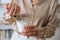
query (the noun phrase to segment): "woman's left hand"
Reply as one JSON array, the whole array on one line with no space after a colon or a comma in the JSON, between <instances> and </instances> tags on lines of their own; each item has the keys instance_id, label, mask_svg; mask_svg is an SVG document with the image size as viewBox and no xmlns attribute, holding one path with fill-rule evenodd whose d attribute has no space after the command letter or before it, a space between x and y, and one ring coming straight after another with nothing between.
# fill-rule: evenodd
<instances>
[{"instance_id":1,"label":"woman's left hand","mask_svg":"<svg viewBox=\"0 0 60 40\"><path fill-rule=\"evenodd\" d=\"M36 36L37 34L37 27L33 25L28 25L24 27L24 32L23 30L22 35L27 36Z\"/></svg>"}]
</instances>

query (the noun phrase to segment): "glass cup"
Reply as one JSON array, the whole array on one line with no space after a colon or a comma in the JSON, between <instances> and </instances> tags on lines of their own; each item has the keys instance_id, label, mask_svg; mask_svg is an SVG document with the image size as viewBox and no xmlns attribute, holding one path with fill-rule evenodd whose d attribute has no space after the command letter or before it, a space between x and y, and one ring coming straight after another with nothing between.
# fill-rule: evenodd
<instances>
[{"instance_id":1,"label":"glass cup","mask_svg":"<svg viewBox=\"0 0 60 40\"><path fill-rule=\"evenodd\" d=\"M18 32L22 33L24 31L24 27L30 24L29 23L29 22L24 21L26 22L20 21L16 21L17 29L18 27ZM29 38L29 36L26 37Z\"/></svg>"},{"instance_id":2,"label":"glass cup","mask_svg":"<svg viewBox=\"0 0 60 40\"><path fill-rule=\"evenodd\" d=\"M18 29L19 32L23 32L25 26L29 24L26 22L18 21L16 22Z\"/></svg>"}]
</instances>

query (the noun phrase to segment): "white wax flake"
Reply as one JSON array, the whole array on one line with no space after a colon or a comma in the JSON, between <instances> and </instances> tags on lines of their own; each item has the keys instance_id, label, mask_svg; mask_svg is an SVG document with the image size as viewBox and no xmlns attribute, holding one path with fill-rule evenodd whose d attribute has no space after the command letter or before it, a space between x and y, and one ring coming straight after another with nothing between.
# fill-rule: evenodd
<instances>
[{"instance_id":1,"label":"white wax flake","mask_svg":"<svg viewBox=\"0 0 60 40\"><path fill-rule=\"evenodd\" d=\"M12 17L8 14L5 15L6 19L8 19Z\"/></svg>"}]
</instances>

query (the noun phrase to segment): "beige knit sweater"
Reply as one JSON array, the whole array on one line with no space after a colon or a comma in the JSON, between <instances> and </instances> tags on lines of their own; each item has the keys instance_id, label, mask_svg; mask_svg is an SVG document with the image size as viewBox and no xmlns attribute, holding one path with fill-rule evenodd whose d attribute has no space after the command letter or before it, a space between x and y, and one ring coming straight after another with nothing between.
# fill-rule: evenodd
<instances>
[{"instance_id":1,"label":"beige knit sweater","mask_svg":"<svg viewBox=\"0 0 60 40\"><path fill-rule=\"evenodd\" d=\"M21 14L22 18L26 17L24 18L26 19L21 19L22 21L27 19L26 18L29 18L26 20L29 20L29 22L36 26L38 30L38 32L37 36L33 36L33 37L37 37L38 39L43 38L51 37L55 34L55 30L57 26L56 27L57 21L57 12L58 14L57 8L58 4L57 0L35 0L39 2L35 4L33 8L32 4L34 4L30 1L32 0L16 0L16 4L17 2L18 4L21 8L20 16ZM23 17L23 15L24 15L24 16Z\"/></svg>"}]
</instances>

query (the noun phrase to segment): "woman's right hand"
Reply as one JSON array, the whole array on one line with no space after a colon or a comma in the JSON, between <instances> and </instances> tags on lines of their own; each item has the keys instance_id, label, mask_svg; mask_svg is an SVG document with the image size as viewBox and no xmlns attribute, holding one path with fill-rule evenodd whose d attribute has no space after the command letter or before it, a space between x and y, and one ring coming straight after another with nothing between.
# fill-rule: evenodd
<instances>
[{"instance_id":1,"label":"woman's right hand","mask_svg":"<svg viewBox=\"0 0 60 40\"><path fill-rule=\"evenodd\" d=\"M5 5L5 13L7 13L11 15L12 16L18 16L20 12L21 11L20 6L19 6L16 4L10 3L9 5L9 3Z\"/></svg>"}]
</instances>

